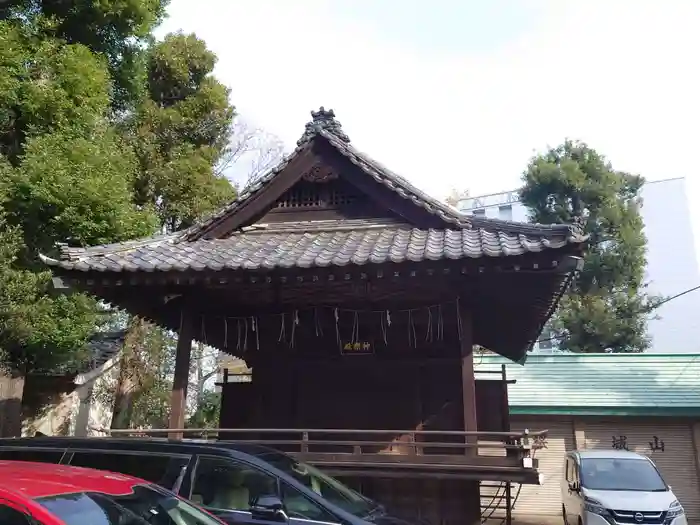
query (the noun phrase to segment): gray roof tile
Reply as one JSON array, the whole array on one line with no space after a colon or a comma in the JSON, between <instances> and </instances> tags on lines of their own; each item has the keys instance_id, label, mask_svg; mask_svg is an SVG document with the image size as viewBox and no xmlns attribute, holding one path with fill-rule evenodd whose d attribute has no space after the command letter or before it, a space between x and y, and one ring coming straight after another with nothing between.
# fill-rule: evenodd
<instances>
[{"instance_id":1,"label":"gray roof tile","mask_svg":"<svg viewBox=\"0 0 700 525\"><path fill-rule=\"evenodd\" d=\"M353 147L335 119L333 112L322 109L313 113L314 121L309 124L295 151L274 169L241 191L237 199L210 218L182 232L111 245L83 248L62 247L60 261L42 257L47 264L68 270L110 272L160 272L193 270L262 269L356 265L411 261L513 256L550 249L560 248L570 243L583 243L586 239L579 226L527 224L465 215L421 191L405 179ZM423 230L387 219L301 222L248 226L226 239L205 240L203 236L210 226L235 212L246 201L254 197L312 141L317 139L325 140L373 179L443 220L446 228Z\"/></svg>"},{"instance_id":2,"label":"gray roof tile","mask_svg":"<svg viewBox=\"0 0 700 525\"><path fill-rule=\"evenodd\" d=\"M242 269L253 270L297 267L301 268L411 262L434 260L514 256L558 248L581 241L581 237L569 229L555 228L540 229L514 228L505 223L503 229L477 227L458 229L440 229L420 230L408 225L384 219L380 220L359 220L300 222L252 228L225 239L203 240L179 242L176 236L157 237L148 242L138 241L83 249L65 248L60 260L45 259L48 264L68 270L111 272L163 272L168 271Z\"/></svg>"},{"instance_id":3,"label":"gray roof tile","mask_svg":"<svg viewBox=\"0 0 700 525\"><path fill-rule=\"evenodd\" d=\"M467 215L429 195L413 185L406 179L388 168L365 153L360 151L350 144L350 140L340 127L332 110L326 110L322 107L318 112L312 112L313 122L307 124L305 132L297 144L297 148L278 165L243 189L234 201L213 215L180 233L178 239L183 240L195 240L205 233L209 228L224 218L231 215L247 201L255 196L269 184L279 173L306 148L311 141L319 138L328 142L340 153L373 179L387 187L403 198L409 200L445 221L447 227L469 228L476 223L484 223L487 227L506 222L485 218L477 218ZM537 227L543 225L530 225ZM510 222L515 225L520 223Z\"/></svg>"},{"instance_id":4,"label":"gray roof tile","mask_svg":"<svg viewBox=\"0 0 700 525\"><path fill-rule=\"evenodd\" d=\"M126 330L114 330L116 331L99 332L95 333L87 342L87 354L84 360L50 370L37 371L41 375L59 376L70 374L74 374L87 373L104 365L119 354L123 347L126 334Z\"/></svg>"}]
</instances>

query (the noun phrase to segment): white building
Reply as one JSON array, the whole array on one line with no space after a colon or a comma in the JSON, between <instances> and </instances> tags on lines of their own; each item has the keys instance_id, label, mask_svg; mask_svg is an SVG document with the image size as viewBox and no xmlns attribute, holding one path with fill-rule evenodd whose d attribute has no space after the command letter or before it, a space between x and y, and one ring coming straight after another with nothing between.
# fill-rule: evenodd
<instances>
[{"instance_id":1,"label":"white building","mask_svg":"<svg viewBox=\"0 0 700 525\"><path fill-rule=\"evenodd\" d=\"M700 284L700 278L687 196L687 187L684 177L647 182L642 189L643 206L642 212L647 240L647 280L650 292L669 297L683 292ZM657 309L658 318L649 321L649 333L652 338L651 352L676 353L700 352L700 290L672 300ZM518 190L508 192L467 198L460 201L457 206L462 212L507 220L528 221L528 209L519 201ZM535 351L546 352L554 351L551 341L542 341L536 345ZM543 334L540 339L546 339L548 334Z\"/></svg>"}]
</instances>

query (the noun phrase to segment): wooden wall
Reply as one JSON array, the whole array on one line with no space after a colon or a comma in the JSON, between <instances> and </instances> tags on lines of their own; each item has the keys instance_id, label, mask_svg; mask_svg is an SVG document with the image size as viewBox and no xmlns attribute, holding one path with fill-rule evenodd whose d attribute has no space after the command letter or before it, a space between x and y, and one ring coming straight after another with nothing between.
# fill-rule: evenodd
<instances>
[{"instance_id":1,"label":"wooden wall","mask_svg":"<svg viewBox=\"0 0 700 525\"><path fill-rule=\"evenodd\" d=\"M463 426L461 367L459 359L429 361L421 362L377 359L373 356L354 356L338 360L313 360L305 361L287 360L269 361L254 368L252 383L226 383L222 389L221 428L281 428L462 430ZM508 419L503 410L507 405L504 399L506 385L494 379L476 381L478 428L482 430L499 431L508 430Z\"/></svg>"}]
</instances>

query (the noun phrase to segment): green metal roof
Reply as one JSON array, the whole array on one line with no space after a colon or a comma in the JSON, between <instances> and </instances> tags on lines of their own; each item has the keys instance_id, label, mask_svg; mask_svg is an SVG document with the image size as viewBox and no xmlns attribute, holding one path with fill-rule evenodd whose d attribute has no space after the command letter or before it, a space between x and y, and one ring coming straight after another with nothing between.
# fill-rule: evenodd
<instances>
[{"instance_id":1,"label":"green metal roof","mask_svg":"<svg viewBox=\"0 0 700 525\"><path fill-rule=\"evenodd\" d=\"M517 381L509 386L509 401L511 414L634 415L700 416L700 354L644 354L530 354L523 366L496 355L474 356L476 377L487 379L492 374L479 376L479 372L500 370L502 364L506 364L507 378Z\"/></svg>"}]
</instances>

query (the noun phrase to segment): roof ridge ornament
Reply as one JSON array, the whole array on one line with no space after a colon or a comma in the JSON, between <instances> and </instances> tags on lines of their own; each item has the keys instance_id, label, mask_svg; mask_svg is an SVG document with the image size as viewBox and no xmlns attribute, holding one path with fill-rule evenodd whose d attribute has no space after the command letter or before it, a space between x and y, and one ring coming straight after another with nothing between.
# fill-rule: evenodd
<instances>
[{"instance_id":1,"label":"roof ridge ornament","mask_svg":"<svg viewBox=\"0 0 700 525\"><path fill-rule=\"evenodd\" d=\"M335 114L333 109L326 110L322 105L318 111L311 111L312 120L306 123L304 132L301 138L297 142L298 147L322 131L326 131L332 133L335 137L349 145L350 139L347 134L343 131L342 127L339 121L335 119Z\"/></svg>"}]
</instances>

